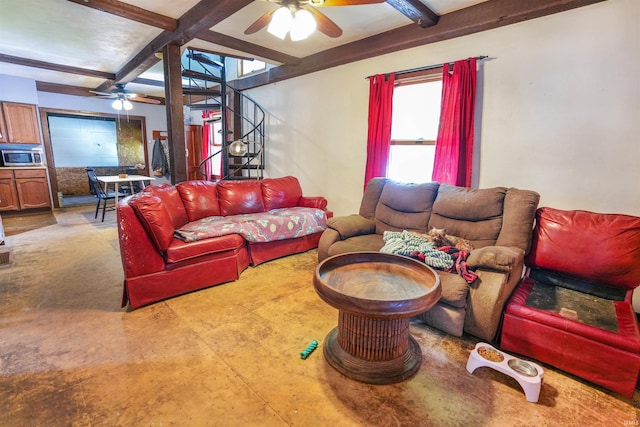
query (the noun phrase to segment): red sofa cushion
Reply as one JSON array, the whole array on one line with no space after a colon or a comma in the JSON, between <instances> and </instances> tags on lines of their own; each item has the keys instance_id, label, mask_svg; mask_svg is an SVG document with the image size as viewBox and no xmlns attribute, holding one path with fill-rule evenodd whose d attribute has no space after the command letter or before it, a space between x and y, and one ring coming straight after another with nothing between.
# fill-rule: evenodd
<instances>
[{"instance_id":1,"label":"red sofa cushion","mask_svg":"<svg viewBox=\"0 0 640 427\"><path fill-rule=\"evenodd\" d=\"M184 225L189 221L185 208L179 193L175 186L168 184L164 184L160 185L151 185L146 187L143 191L153 194L160 198L165 206L170 217L174 229L178 229Z\"/></svg>"},{"instance_id":2,"label":"red sofa cushion","mask_svg":"<svg viewBox=\"0 0 640 427\"><path fill-rule=\"evenodd\" d=\"M640 369L640 338L636 317L629 300L613 302L618 326L618 333L614 332L569 319L554 311L540 310L527 306L527 302L536 282L526 277L518 286L511 297L504 313L500 343L500 347L506 351L512 351L538 360L632 398Z\"/></svg>"},{"instance_id":3,"label":"red sofa cushion","mask_svg":"<svg viewBox=\"0 0 640 427\"><path fill-rule=\"evenodd\" d=\"M143 192L134 196L129 200L129 204L133 209L156 246L160 252L165 252L169 246L173 239L174 230L171 218L161 198L153 194Z\"/></svg>"},{"instance_id":4,"label":"red sofa cushion","mask_svg":"<svg viewBox=\"0 0 640 427\"><path fill-rule=\"evenodd\" d=\"M299 199L302 197L302 190L297 178L290 176L277 178L266 178L262 180L262 195L264 202L265 210L294 207L298 206Z\"/></svg>"},{"instance_id":5,"label":"red sofa cushion","mask_svg":"<svg viewBox=\"0 0 640 427\"><path fill-rule=\"evenodd\" d=\"M217 184L209 181L185 181L176 185L187 214L189 222L195 221L205 217L221 215L220 209L218 201Z\"/></svg>"},{"instance_id":6,"label":"red sofa cushion","mask_svg":"<svg viewBox=\"0 0 640 427\"><path fill-rule=\"evenodd\" d=\"M265 208L262 197L261 183L257 180L231 181L223 181L218 182L217 187L219 199L219 206L222 215L226 216L231 215L264 212Z\"/></svg>"},{"instance_id":7,"label":"red sofa cushion","mask_svg":"<svg viewBox=\"0 0 640 427\"><path fill-rule=\"evenodd\" d=\"M640 217L618 214L602 214L579 210L565 211L547 207L543 207L536 211L536 221L531 250L526 259L527 266L551 270L612 287L630 290L640 285L640 221Z\"/></svg>"},{"instance_id":8,"label":"red sofa cushion","mask_svg":"<svg viewBox=\"0 0 640 427\"><path fill-rule=\"evenodd\" d=\"M178 239L174 239L166 251L166 258L168 263L176 263L212 254L234 250L245 246L246 242L240 235L235 234L231 234L210 239L206 239L198 241L186 243Z\"/></svg>"},{"instance_id":9,"label":"red sofa cushion","mask_svg":"<svg viewBox=\"0 0 640 427\"><path fill-rule=\"evenodd\" d=\"M531 294L536 283L533 279L525 277L515 290L505 310L507 314L529 319L537 323L544 324L568 334L573 334L591 339L602 344L640 354L640 337L637 323L631 305L628 301L610 301L615 309L615 314L618 331L616 332L590 325L582 321L570 319L557 312L549 310L541 310L527 305L527 300ZM521 330L519 334L525 334ZM541 341L545 340L541 336Z\"/></svg>"}]
</instances>

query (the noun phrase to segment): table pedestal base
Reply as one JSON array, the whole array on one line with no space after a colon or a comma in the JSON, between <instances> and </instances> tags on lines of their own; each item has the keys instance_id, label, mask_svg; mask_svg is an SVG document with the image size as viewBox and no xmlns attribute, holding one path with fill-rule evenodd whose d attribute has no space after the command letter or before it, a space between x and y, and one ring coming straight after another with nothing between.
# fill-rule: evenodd
<instances>
[{"instance_id":1,"label":"table pedestal base","mask_svg":"<svg viewBox=\"0 0 640 427\"><path fill-rule=\"evenodd\" d=\"M372 384L391 384L405 380L416 374L420 367L422 358L421 350L417 342L413 337L409 336L407 350L398 357L388 360L366 360L352 355L343 349L338 340L338 326L326 336L324 344L324 354L328 363L339 372L346 376L359 381Z\"/></svg>"}]
</instances>

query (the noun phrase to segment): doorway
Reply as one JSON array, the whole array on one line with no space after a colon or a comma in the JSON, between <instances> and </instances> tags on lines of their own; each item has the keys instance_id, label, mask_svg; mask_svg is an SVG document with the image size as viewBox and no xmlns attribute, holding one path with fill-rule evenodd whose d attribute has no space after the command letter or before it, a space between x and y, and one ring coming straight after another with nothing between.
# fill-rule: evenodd
<instances>
[{"instance_id":1,"label":"doorway","mask_svg":"<svg viewBox=\"0 0 640 427\"><path fill-rule=\"evenodd\" d=\"M93 167L99 175L113 175L124 172L145 175L149 173L148 155L144 141L146 141L146 131L145 116L129 116L125 118L116 115L103 113L87 113L67 110L47 109L40 109L44 143L54 207L58 208L68 205L70 201L77 203L95 203L95 196L91 195L85 167Z\"/></svg>"}]
</instances>

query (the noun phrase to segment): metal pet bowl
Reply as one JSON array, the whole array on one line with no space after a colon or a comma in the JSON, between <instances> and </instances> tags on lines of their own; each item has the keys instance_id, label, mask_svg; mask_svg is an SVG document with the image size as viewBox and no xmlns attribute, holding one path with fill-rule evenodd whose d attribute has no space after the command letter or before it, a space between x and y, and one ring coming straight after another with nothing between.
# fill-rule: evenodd
<instances>
[{"instance_id":1,"label":"metal pet bowl","mask_svg":"<svg viewBox=\"0 0 640 427\"><path fill-rule=\"evenodd\" d=\"M508 361L508 366L514 371L522 375L530 377L534 377L538 375L538 370L531 364L525 361L518 359L512 359Z\"/></svg>"}]
</instances>

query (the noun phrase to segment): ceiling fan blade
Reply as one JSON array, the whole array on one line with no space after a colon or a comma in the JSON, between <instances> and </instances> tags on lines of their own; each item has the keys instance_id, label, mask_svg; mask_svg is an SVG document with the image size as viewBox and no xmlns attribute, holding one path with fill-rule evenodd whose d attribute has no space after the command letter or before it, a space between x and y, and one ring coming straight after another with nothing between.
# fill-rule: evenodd
<instances>
[{"instance_id":1,"label":"ceiling fan blade","mask_svg":"<svg viewBox=\"0 0 640 427\"><path fill-rule=\"evenodd\" d=\"M316 7L341 6L365 5L370 4L384 3L387 0L310 0L309 5Z\"/></svg>"},{"instance_id":2,"label":"ceiling fan blade","mask_svg":"<svg viewBox=\"0 0 640 427\"><path fill-rule=\"evenodd\" d=\"M88 91L91 93L93 93L99 95L111 97L115 95L112 93L103 92L92 90Z\"/></svg>"},{"instance_id":3,"label":"ceiling fan blade","mask_svg":"<svg viewBox=\"0 0 640 427\"><path fill-rule=\"evenodd\" d=\"M132 98L131 101L143 103L154 104L160 104L162 103L158 100L150 98L145 98L138 96L140 97Z\"/></svg>"},{"instance_id":4,"label":"ceiling fan blade","mask_svg":"<svg viewBox=\"0 0 640 427\"><path fill-rule=\"evenodd\" d=\"M317 29L321 32L330 37L335 38L340 37L343 33L342 29L324 14L313 7L308 6L303 8L308 10L312 13L317 24Z\"/></svg>"},{"instance_id":5,"label":"ceiling fan blade","mask_svg":"<svg viewBox=\"0 0 640 427\"><path fill-rule=\"evenodd\" d=\"M264 14L244 31L244 34L247 35L253 34L265 27L271 22L272 16L276 9Z\"/></svg>"}]
</instances>

